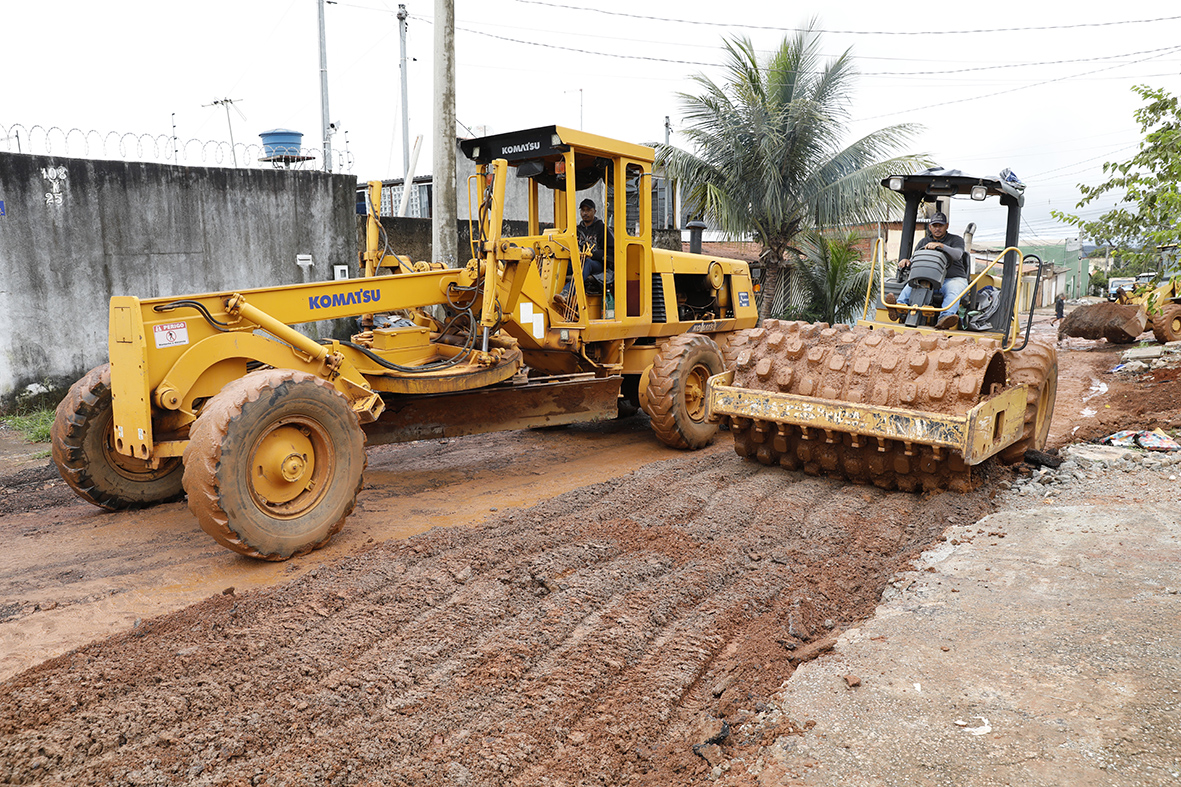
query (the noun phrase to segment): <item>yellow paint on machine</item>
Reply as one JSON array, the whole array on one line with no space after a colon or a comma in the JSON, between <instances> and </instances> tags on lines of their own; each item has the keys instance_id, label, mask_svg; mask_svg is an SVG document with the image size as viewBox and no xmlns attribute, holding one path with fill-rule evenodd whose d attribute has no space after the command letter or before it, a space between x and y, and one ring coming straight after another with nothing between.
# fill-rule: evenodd
<instances>
[{"instance_id":1,"label":"yellow paint on machine","mask_svg":"<svg viewBox=\"0 0 1181 787\"><path fill-rule=\"evenodd\" d=\"M777 392L732 387L733 369L709 379L707 405L710 418L730 416L904 442L942 447L958 451L969 465L978 464L1019 439L1022 433L1028 388L1024 385L1013 386L984 400L960 416L869 405L850 406L846 403Z\"/></svg>"}]
</instances>

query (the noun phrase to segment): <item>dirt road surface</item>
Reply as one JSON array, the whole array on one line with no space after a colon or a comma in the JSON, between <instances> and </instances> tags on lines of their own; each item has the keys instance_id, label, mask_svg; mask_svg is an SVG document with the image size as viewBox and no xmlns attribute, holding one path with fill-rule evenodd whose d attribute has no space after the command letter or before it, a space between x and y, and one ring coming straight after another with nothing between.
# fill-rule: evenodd
<instances>
[{"instance_id":1,"label":"dirt road surface","mask_svg":"<svg viewBox=\"0 0 1181 787\"><path fill-rule=\"evenodd\" d=\"M40 458L30 457L9 437L0 441L0 533L8 544L0 564L0 783L135 784L365 784L486 785L694 784L719 778L719 766L811 729L804 715L766 715L796 667L832 650L840 637L871 619L891 581L954 528L966 528L1010 504L1011 470L986 466L976 491L922 496L844 484L739 461L723 436L714 446L689 455L660 447L640 417L596 426L510 433L372 449L360 503L343 533L322 551L283 565L251 561L222 550L200 531L182 503L112 515L80 503ZM1121 428L1181 427L1181 387L1172 368L1129 378L1112 374L1120 348L1073 338L1060 345L1060 382L1050 447L1089 440ZM756 774L725 771L726 784L776 784ZM1046 316L1036 328L1051 336Z\"/></svg>"}]
</instances>

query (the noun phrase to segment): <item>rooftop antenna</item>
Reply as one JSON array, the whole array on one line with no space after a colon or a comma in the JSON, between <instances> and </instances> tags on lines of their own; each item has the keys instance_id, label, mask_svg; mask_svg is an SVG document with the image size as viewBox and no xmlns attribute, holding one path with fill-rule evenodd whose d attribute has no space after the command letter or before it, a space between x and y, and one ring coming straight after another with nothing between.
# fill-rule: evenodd
<instances>
[{"instance_id":1,"label":"rooftop antenna","mask_svg":"<svg viewBox=\"0 0 1181 787\"><path fill-rule=\"evenodd\" d=\"M234 109L245 122L246 118L245 115L234 104L241 101L243 99L234 99L225 98L213 100L210 104L202 105L206 107L217 105L224 106L226 113L231 145L231 150L235 168L238 164L236 157L236 152L232 129L232 122L229 110L232 105Z\"/></svg>"}]
</instances>

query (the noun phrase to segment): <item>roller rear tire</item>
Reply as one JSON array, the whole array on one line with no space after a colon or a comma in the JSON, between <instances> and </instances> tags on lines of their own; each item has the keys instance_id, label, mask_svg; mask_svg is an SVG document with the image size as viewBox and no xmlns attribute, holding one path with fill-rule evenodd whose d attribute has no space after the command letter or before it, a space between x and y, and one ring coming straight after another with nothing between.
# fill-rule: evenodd
<instances>
[{"instance_id":1,"label":"roller rear tire","mask_svg":"<svg viewBox=\"0 0 1181 787\"><path fill-rule=\"evenodd\" d=\"M1024 383L1029 386L1023 431L1020 439L1000 452L1001 460L1008 464L1015 464L1023 461L1027 450L1041 451L1045 448L1051 423L1056 395L1058 369L1056 348L1050 344L1032 338L1023 351L1005 353L1010 383Z\"/></svg>"}]
</instances>

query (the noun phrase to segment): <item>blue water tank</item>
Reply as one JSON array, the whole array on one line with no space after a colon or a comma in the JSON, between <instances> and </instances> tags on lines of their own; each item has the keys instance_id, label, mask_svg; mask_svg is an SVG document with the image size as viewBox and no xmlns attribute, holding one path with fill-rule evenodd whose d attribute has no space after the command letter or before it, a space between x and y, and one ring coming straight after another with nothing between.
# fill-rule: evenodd
<instances>
[{"instance_id":1,"label":"blue water tank","mask_svg":"<svg viewBox=\"0 0 1181 787\"><path fill-rule=\"evenodd\" d=\"M303 133L287 129L274 129L267 131L261 132L260 136L263 144L264 158L270 158L278 156L297 156L301 154L301 142Z\"/></svg>"}]
</instances>

